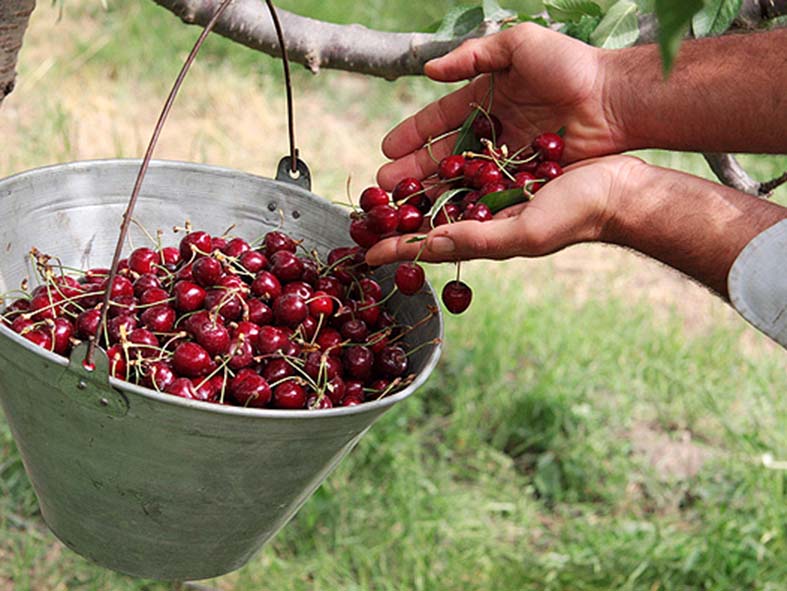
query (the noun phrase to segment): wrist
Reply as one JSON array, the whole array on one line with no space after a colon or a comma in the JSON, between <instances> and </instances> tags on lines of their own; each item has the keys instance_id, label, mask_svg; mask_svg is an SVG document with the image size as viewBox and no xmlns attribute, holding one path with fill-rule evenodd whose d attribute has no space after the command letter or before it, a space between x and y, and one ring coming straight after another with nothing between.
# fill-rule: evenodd
<instances>
[{"instance_id":1,"label":"wrist","mask_svg":"<svg viewBox=\"0 0 787 591\"><path fill-rule=\"evenodd\" d=\"M637 158L631 157L618 157L619 163L612 182L610 183L606 209L602 214L598 235L598 241L626 247L635 247L635 238L647 223L653 212L659 207L663 198L658 186L664 182L664 176L657 174L654 167Z\"/></svg>"}]
</instances>

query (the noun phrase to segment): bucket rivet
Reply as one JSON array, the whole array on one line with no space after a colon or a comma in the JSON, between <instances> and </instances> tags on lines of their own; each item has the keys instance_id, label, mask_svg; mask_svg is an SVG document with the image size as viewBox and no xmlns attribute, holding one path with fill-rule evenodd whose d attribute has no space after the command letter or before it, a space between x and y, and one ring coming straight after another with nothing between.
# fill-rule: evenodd
<instances>
[{"instance_id":1,"label":"bucket rivet","mask_svg":"<svg viewBox=\"0 0 787 591\"><path fill-rule=\"evenodd\" d=\"M101 398L99 401L100 404L105 407L109 405L109 401L105 398Z\"/></svg>"},{"instance_id":2,"label":"bucket rivet","mask_svg":"<svg viewBox=\"0 0 787 591\"><path fill-rule=\"evenodd\" d=\"M276 211L278 207L276 202L270 202L268 205L268 210L272 212Z\"/></svg>"},{"instance_id":3,"label":"bucket rivet","mask_svg":"<svg viewBox=\"0 0 787 591\"><path fill-rule=\"evenodd\" d=\"M301 215L299 211L295 210L292 213L292 217L295 219L299 219Z\"/></svg>"},{"instance_id":4,"label":"bucket rivet","mask_svg":"<svg viewBox=\"0 0 787 591\"><path fill-rule=\"evenodd\" d=\"M81 390L83 390L87 388L87 384L84 380L80 380L77 385L77 388Z\"/></svg>"}]
</instances>

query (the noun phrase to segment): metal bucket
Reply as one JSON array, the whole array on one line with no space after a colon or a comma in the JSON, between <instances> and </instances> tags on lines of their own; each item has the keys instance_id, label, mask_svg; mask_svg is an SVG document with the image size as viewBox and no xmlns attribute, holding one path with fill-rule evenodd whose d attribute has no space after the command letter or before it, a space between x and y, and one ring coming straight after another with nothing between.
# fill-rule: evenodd
<instances>
[{"instance_id":1,"label":"metal bucket","mask_svg":"<svg viewBox=\"0 0 787 591\"><path fill-rule=\"evenodd\" d=\"M76 355L73 364L30 343L4 327L0 327L0 400L49 527L70 548L100 565L135 576L171 580L210 578L239 568L269 539L282 528L373 423L393 405L409 396L426 380L439 359L440 347L432 344L411 355L411 369L418 377L405 390L381 400L353 407L314 411L254 410L190 401L101 376L101 368L87 375ZM17 288L23 278L34 274L27 252L32 248L61 257L63 264L83 268L108 265L113 250L118 226L139 167L139 161L107 160L59 165L23 173L0 181L0 216L1 232L0 293ZM154 161L144 181L136 219L150 231L191 220L193 227L219 233L235 222L238 236L256 237L277 226L321 252L348 242L347 211L299 187L233 170L189 163ZM403 321L413 325L436 300L430 287L417 296L392 300ZM436 315L409 335L411 343L423 343L441 336L442 320ZM135 246L146 244L142 233L134 228L130 237Z\"/></svg>"}]
</instances>

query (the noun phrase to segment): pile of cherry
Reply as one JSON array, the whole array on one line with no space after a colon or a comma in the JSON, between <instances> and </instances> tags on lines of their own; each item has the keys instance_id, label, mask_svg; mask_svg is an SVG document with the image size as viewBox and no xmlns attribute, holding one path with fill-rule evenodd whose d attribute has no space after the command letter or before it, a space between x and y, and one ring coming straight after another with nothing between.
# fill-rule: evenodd
<instances>
[{"instance_id":1,"label":"pile of cherry","mask_svg":"<svg viewBox=\"0 0 787 591\"><path fill-rule=\"evenodd\" d=\"M368 249L382 239L399 235L425 231L444 224L465 220L488 221L501 209L528 200L546 183L563 173L559 163L565 146L562 137L555 133L542 133L526 148L510 154L506 146L497 146L495 140L503 133L502 125L496 115L480 111L472 114L468 131L474 135L475 143L482 147L481 152L465 151L460 141L453 154L439 161L436 174L421 181L411 177L400 180L390 194L378 187L369 187L362 192L359 202L361 211L351 213L350 237L360 246ZM458 278L445 284L441 298L447 310L455 314L463 313L471 303L472 289ZM395 277L396 287L405 295L416 294L425 283L424 269L416 261L399 264ZM422 240L424 236L415 236L413 241Z\"/></svg>"},{"instance_id":2,"label":"pile of cherry","mask_svg":"<svg viewBox=\"0 0 787 591\"><path fill-rule=\"evenodd\" d=\"M119 264L117 276L109 287L109 269L89 269L76 278L65 273L56 260L34 250L32 255L42 281L30 294L15 300L1 315L2 322L28 340L65 357L80 340L95 339L108 353L111 374L117 378L187 399L260 408L317 409L355 405L386 396L409 384L408 357L417 347L408 351L403 339L409 331L435 314L437 310L425 310L425 318L412 326L401 325L386 307L382 286L370 276L361 247L343 247L332 250L324 263L316 253L303 253L297 241L280 231L270 231L256 248L241 238L213 237L202 231L191 231L180 242L179 247L138 248ZM102 300L107 289L111 291L107 327L100 326Z\"/></svg>"}]
</instances>

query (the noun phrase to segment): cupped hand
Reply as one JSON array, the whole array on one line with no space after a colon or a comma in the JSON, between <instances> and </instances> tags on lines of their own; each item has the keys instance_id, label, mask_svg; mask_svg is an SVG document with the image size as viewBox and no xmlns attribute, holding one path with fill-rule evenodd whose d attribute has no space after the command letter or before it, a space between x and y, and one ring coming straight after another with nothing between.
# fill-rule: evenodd
<instances>
[{"instance_id":1,"label":"cupped hand","mask_svg":"<svg viewBox=\"0 0 787 591\"><path fill-rule=\"evenodd\" d=\"M447 55L426 64L425 73L434 80L448 82L472 79L469 84L429 105L397 126L383 139L383 153L394 161L385 165L378 171L378 184L388 191L401 179L407 177L425 178L436 170L436 164L424 147L430 140L459 128L471 111L471 104L485 104L493 75L494 81L492 112L503 122L504 130L499 143L505 143L513 150L528 144L538 133L566 128L564 161L569 162L620 151L612 116L604 106L604 51L531 23L525 23L485 38L468 41ZM431 145L433 155L439 159L451 152L456 139L455 134Z\"/></svg>"},{"instance_id":2,"label":"cupped hand","mask_svg":"<svg viewBox=\"0 0 787 591\"><path fill-rule=\"evenodd\" d=\"M373 246L367 253L367 263L376 266L400 260L415 260L438 262L477 259L505 259L518 256L535 257L550 254L574 243L603 240L606 226L613 217L618 202L633 185L632 179L641 178L649 165L636 158L621 155L588 160L569 166L563 175L551 181L539 190L532 201L505 209L497 214L494 219L486 222L463 221L441 225L427 233L425 240L413 241L414 235L407 235L386 239Z\"/></svg>"}]
</instances>

